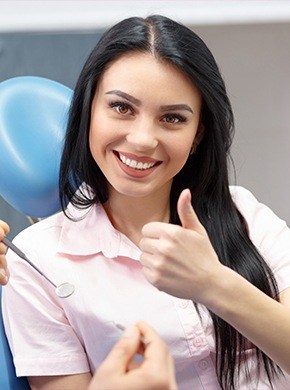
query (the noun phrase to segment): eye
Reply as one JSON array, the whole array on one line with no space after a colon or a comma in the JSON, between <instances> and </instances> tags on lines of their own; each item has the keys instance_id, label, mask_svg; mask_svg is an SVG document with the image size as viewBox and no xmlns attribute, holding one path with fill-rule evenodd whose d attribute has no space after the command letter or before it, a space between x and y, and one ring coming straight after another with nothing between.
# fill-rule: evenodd
<instances>
[{"instance_id":1,"label":"eye","mask_svg":"<svg viewBox=\"0 0 290 390\"><path fill-rule=\"evenodd\" d=\"M168 124L174 124L182 122L186 122L186 118L183 116L179 114L175 114L176 113L172 114L166 114L162 119L162 121Z\"/></svg>"},{"instance_id":2,"label":"eye","mask_svg":"<svg viewBox=\"0 0 290 390\"><path fill-rule=\"evenodd\" d=\"M113 102L109 104L111 108L112 108L119 114L123 115L132 114L133 112L132 108L127 103L121 102Z\"/></svg>"}]
</instances>

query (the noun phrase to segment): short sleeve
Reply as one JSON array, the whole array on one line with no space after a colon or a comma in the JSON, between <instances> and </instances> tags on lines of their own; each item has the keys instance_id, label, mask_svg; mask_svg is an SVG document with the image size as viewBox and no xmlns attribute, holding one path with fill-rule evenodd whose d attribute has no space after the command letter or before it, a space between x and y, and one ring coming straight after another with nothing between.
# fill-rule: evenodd
<instances>
[{"instance_id":1,"label":"short sleeve","mask_svg":"<svg viewBox=\"0 0 290 390\"><path fill-rule=\"evenodd\" d=\"M261 254L272 270L277 281L279 293L290 286L290 230L285 222L281 219L268 207L260 202L253 196L251 192L242 187L231 187L231 192L233 200L239 210L247 222L250 238Z\"/></svg>"},{"instance_id":2,"label":"short sleeve","mask_svg":"<svg viewBox=\"0 0 290 390\"><path fill-rule=\"evenodd\" d=\"M77 374L90 371L84 349L81 343L66 317L62 304L61 299L56 296L54 289L46 280L24 261L9 250L7 254L7 259L11 274L9 284L3 288L2 307L3 317L6 333L13 356L17 376L37 376ZM17 237L16 242L29 258L35 259L35 253L28 251L29 246L28 242L29 234L25 234L23 239ZM45 253L45 247L42 252Z\"/></svg>"}]
</instances>

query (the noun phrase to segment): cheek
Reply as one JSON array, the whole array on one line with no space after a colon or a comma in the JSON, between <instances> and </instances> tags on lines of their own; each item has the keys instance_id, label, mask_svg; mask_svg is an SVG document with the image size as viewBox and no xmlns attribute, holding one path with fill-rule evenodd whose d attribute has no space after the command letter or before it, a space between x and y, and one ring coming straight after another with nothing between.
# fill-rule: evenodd
<instances>
[{"instance_id":1,"label":"cheek","mask_svg":"<svg viewBox=\"0 0 290 390\"><path fill-rule=\"evenodd\" d=\"M190 137L182 136L172 140L170 143L170 150L169 154L174 160L182 162L182 161L186 161L189 155L193 141L193 137Z\"/></svg>"},{"instance_id":2,"label":"cheek","mask_svg":"<svg viewBox=\"0 0 290 390\"><path fill-rule=\"evenodd\" d=\"M99 131L99 129L97 129L93 126L91 126L89 134L89 147L92 155L95 161L98 163L98 161L101 157L101 153L103 146L104 137L103 136Z\"/></svg>"},{"instance_id":3,"label":"cheek","mask_svg":"<svg viewBox=\"0 0 290 390\"><path fill-rule=\"evenodd\" d=\"M95 149L96 147L101 148L101 145L106 144L109 133L108 129L111 129L108 125L105 120L101 119L98 120L96 119L100 117L98 116L94 116L91 121L90 129L89 134L89 143L91 148Z\"/></svg>"},{"instance_id":4,"label":"cheek","mask_svg":"<svg viewBox=\"0 0 290 390\"><path fill-rule=\"evenodd\" d=\"M170 160L171 165L173 174L175 175L176 174L180 171L187 161L189 157L190 152L193 141L193 137L188 137L184 136L182 140L182 143L180 138L175 140L175 142L172 142L171 145L170 149L167 149L167 154Z\"/></svg>"},{"instance_id":5,"label":"cheek","mask_svg":"<svg viewBox=\"0 0 290 390\"><path fill-rule=\"evenodd\" d=\"M177 172L179 172L183 167L187 161L189 156L189 151L186 153L179 153L175 158L175 163Z\"/></svg>"},{"instance_id":6,"label":"cheek","mask_svg":"<svg viewBox=\"0 0 290 390\"><path fill-rule=\"evenodd\" d=\"M124 124L122 121L117 121L103 114L104 115L96 115L92 118L91 123L89 137L90 143L96 143L101 145L104 147L117 141L122 138L128 129L128 125L124 120Z\"/></svg>"}]
</instances>

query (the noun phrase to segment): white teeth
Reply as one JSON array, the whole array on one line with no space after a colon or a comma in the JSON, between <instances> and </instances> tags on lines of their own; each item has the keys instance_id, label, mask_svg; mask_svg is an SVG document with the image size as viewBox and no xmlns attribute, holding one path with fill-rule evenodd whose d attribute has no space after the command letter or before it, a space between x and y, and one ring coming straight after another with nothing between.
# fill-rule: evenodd
<instances>
[{"instance_id":1,"label":"white teeth","mask_svg":"<svg viewBox=\"0 0 290 390\"><path fill-rule=\"evenodd\" d=\"M145 163L139 162L135 160L132 160L119 153L119 157L122 162L126 165L132 168L139 170L144 170L152 167L156 164L154 163Z\"/></svg>"}]
</instances>

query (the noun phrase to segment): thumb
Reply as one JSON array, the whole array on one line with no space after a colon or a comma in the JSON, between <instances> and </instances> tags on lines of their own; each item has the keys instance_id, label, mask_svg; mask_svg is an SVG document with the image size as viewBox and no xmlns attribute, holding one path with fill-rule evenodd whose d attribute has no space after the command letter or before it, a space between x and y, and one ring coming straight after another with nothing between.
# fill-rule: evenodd
<instances>
[{"instance_id":1,"label":"thumb","mask_svg":"<svg viewBox=\"0 0 290 390\"><path fill-rule=\"evenodd\" d=\"M182 226L183 227L187 229L199 231L203 231L202 225L201 224L191 204L191 194L189 189L184 189L181 193L178 200L177 206L177 210Z\"/></svg>"}]
</instances>

